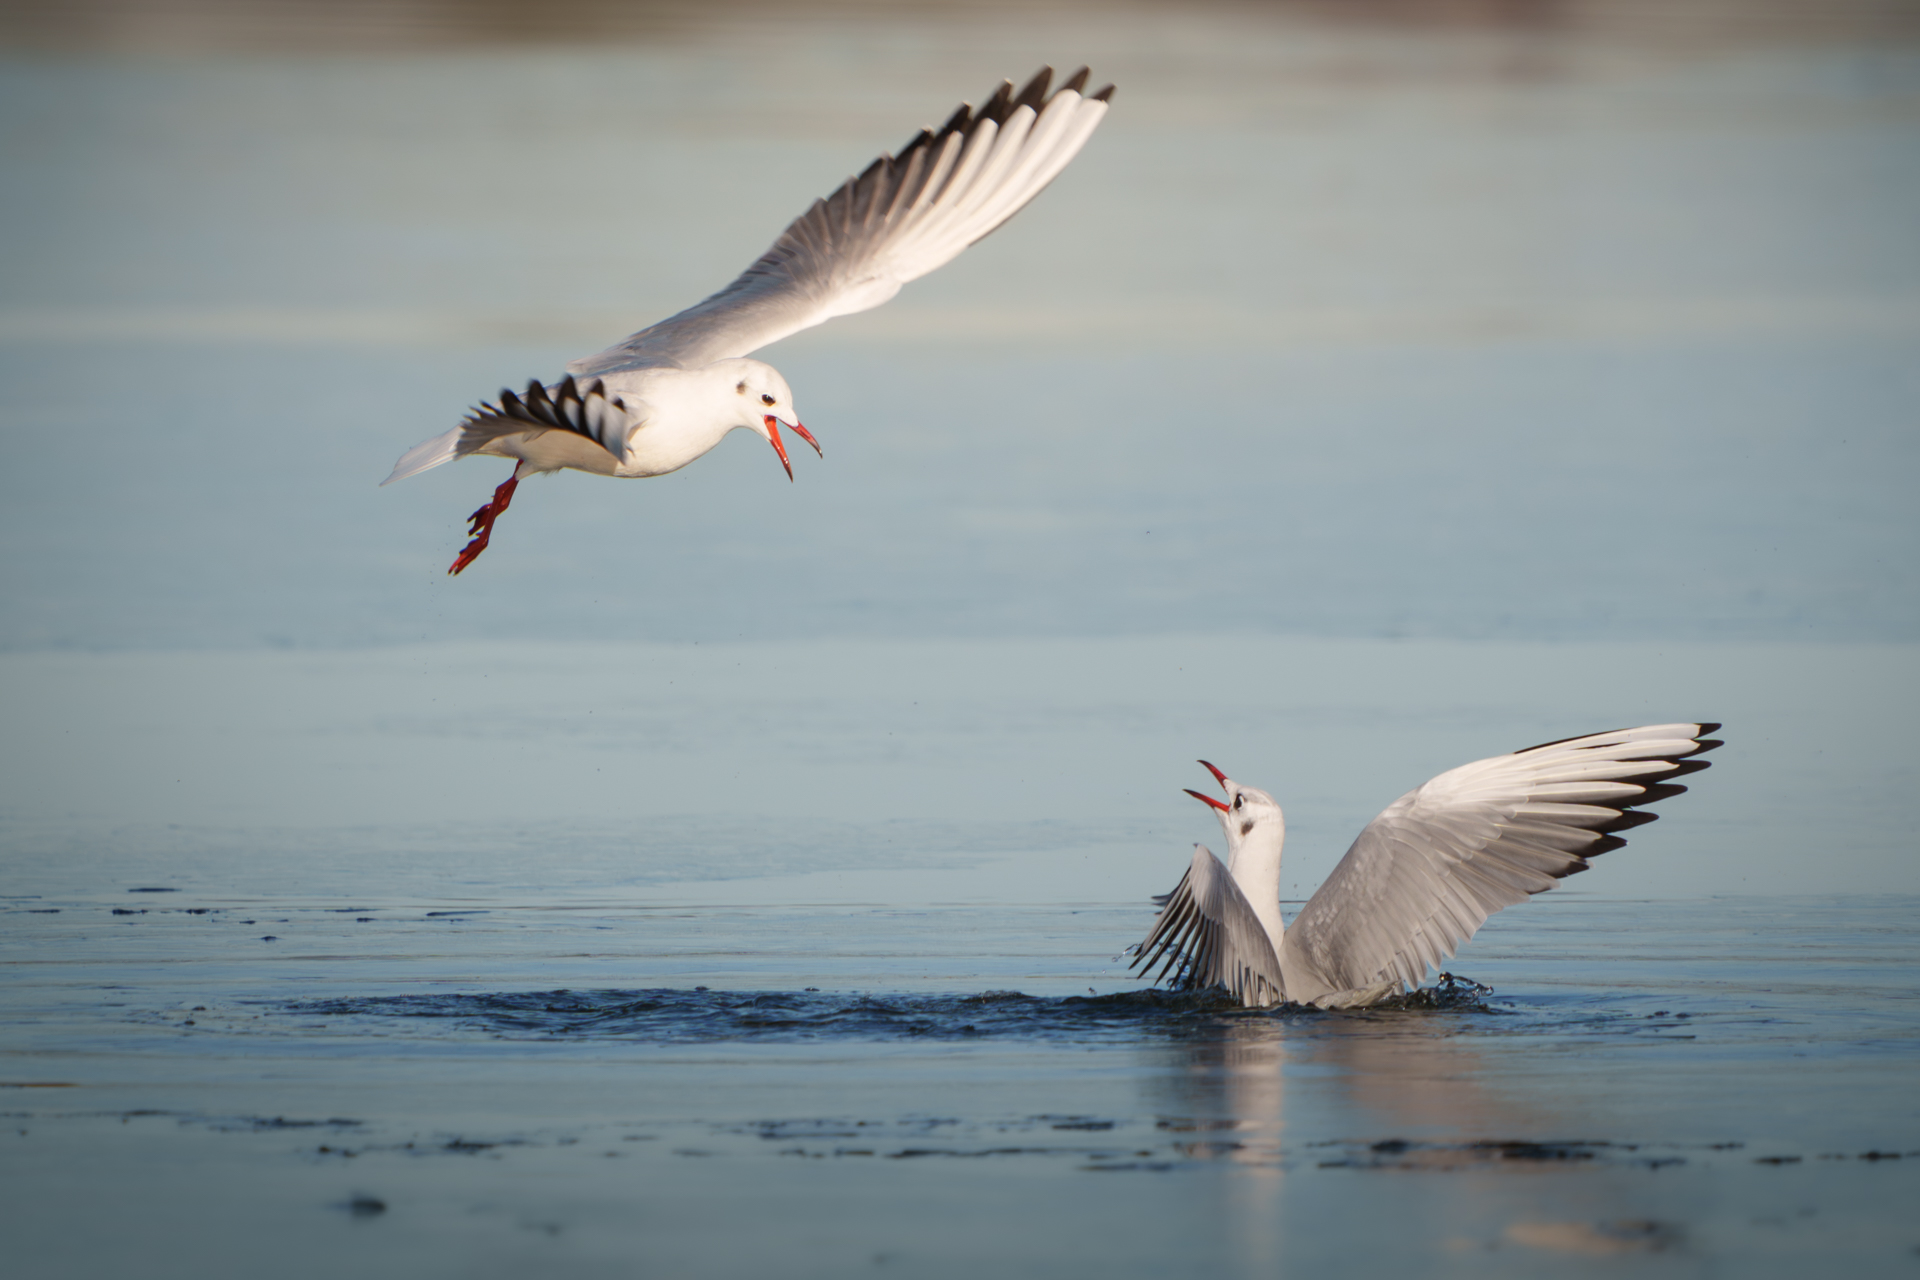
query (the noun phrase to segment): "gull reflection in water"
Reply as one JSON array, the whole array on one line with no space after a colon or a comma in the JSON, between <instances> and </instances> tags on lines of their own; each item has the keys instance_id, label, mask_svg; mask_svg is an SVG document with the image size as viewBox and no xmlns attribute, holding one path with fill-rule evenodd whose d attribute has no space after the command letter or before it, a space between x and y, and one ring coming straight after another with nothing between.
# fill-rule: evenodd
<instances>
[{"instance_id":1,"label":"gull reflection in water","mask_svg":"<svg viewBox=\"0 0 1920 1280\"><path fill-rule=\"evenodd\" d=\"M1286 1022L1267 1016L1228 1016L1195 1030L1193 1035L1165 1047L1165 1069L1150 1073L1150 1103L1175 1154L1189 1160L1218 1160L1250 1175L1229 1179L1217 1208L1224 1216L1224 1236L1231 1254L1247 1264L1264 1267L1279 1262L1282 1239L1280 1205L1286 1168L1284 1103L1290 1054Z\"/></svg>"},{"instance_id":2,"label":"gull reflection in water","mask_svg":"<svg viewBox=\"0 0 1920 1280\"><path fill-rule=\"evenodd\" d=\"M1658 1251L1680 1237L1672 1224L1623 1216L1647 1211L1618 1199L1618 1189L1590 1178L1537 1175L1651 1162L1633 1148L1562 1140L1580 1123L1563 1102L1502 1088L1489 1046L1470 1043L1471 1018L1429 1010L1229 1015L1195 1023L1150 1053L1147 1104L1177 1161L1210 1164L1232 1174L1218 1188L1222 1237L1241 1261L1256 1265L1297 1253L1358 1203L1393 1214L1402 1248L1423 1255L1521 1247L1523 1252Z\"/></svg>"},{"instance_id":3,"label":"gull reflection in water","mask_svg":"<svg viewBox=\"0 0 1920 1280\"><path fill-rule=\"evenodd\" d=\"M1153 1105L1179 1154L1191 1159L1222 1159L1275 1176L1313 1156L1312 1144L1498 1141L1516 1133L1534 1132L1549 1118L1527 1105L1487 1089L1482 1055L1460 1042L1456 1020L1428 1011L1225 1016L1164 1047L1164 1069L1153 1073ZM1311 1109L1311 1121L1288 1143L1284 1110L1288 1087L1296 1091L1295 1107ZM1444 1161L1447 1151L1424 1153Z\"/></svg>"}]
</instances>

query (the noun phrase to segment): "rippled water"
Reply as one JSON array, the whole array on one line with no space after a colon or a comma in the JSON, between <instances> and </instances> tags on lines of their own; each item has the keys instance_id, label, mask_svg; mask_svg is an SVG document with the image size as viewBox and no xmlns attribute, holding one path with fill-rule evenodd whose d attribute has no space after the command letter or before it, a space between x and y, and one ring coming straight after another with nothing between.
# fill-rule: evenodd
<instances>
[{"instance_id":1,"label":"rippled water","mask_svg":"<svg viewBox=\"0 0 1920 1280\"><path fill-rule=\"evenodd\" d=\"M456 1034L478 1032L505 1039L526 1038L566 1040L614 1037L648 1043L776 1040L786 1042L857 1039L1008 1037L1069 1042L1116 1042L1169 1037L1207 1038L1241 1017L1318 1016L1311 1008L1275 1012L1243 1010L1220 992L1151 990L1047 999L1009 990L952 996L822 994L817 987L801 992L718 993L700 986L687 990L498 993L475 995L432 994L293 1002L273 1009L274 1014L308 1020L302 1027L342 1020L348 1034L420 1034L413 1019L442 1019ZM1431 986L1394 999L1376 1011L1459 1009L1492 1012L1482 999L1486 988L1443 974ZM196 1025L214 1025L212 1016L195 1018Z\"/></svg>"},{"instance_id":2,"label":"rippled water","mask_svg":"<svg viewBox=\"0 0 1920 1280\"><path fill-rule=\"evenodd\" d=\"M1147 907L550 906L242 900L178 892L11 901L6 908L7 1158L13 1247L53 1276L61 1258L167 1276L271 1266L281 1273L600 1274L640 1264L687 1275L834 1275L882 1264L938 1276L991 1266L1036 1276L1083 1269L1142 1276L1180 1265L1254 1276L1277 1266L1407 1266L1435 1274L1529 1274L1613 1258L1675 1276L1725 1267L1785 1276L1842 1256L1866 1274L1911 1264L1906 1214L1920 1166L1910 1075L1920 1031L1920 937L1913 898L1607 902L1568 892L1501 914L1468 949L1449 993L1371 1012L1239 1011L1209 997L1112 988ZM76 1194L113 1225L74 1247ZM637 989L606 978L643 971L672 981Z\"/></svg>"},{"instance_id":3,"label":"rippled water","mask_svg":"<svg viewBox=\"0 0 1920 1280\"><path fill-rule=\"evenodd\" d=\"M352 1018L351 1029L377 1026L391 1033L414 1019L448 1019L461 1031L476 1031L502 1038L623 1038L650 1043L695 1043L704 1041L935 1038L972 1037L997 1034L1048 1039L1087 1040L1178 1032L1196 1013L1217 1014L1225 1007L1217 996L1147 993L1048 1000L1010 991L961 996L822 995L816 992L717 993L698 987L692 993L678 990L573 992L565 990L516 994L402 996L298 1002L277 1012L318 1019Z\"/></svg>"}]
</instances>

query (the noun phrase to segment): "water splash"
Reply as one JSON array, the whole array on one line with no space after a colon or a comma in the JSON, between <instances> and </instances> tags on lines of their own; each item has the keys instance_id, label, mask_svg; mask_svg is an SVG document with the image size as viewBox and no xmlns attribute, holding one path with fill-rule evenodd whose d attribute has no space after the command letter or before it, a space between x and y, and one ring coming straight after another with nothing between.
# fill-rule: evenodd
<instances>
[{"instance_id":1,"label":"water splash","mask_svg":"<svg viewBox=\"0 0 1920 1280\"><path fill-rule=\"evenodd\" d=\"M892 995L804 992L731 992L697 988L408 995L307 1000L276 1005L277 1014L305 1018L371 1020L416 1031L437 1021L458 1032L477 1032L497 1038L544 1040L621 1039L660 1043L765 1040L777 1041L1014 1038L1086 1041L1207 1036L1250 1019L1285 1021L1339 1016L1297 1005L1243 1010L1221 991L1171 992L1154 989L1092 996L1038 997L1011 990L955 995ZM1439 984L1379 1006L1390 1011L1438 1010L1486 1011L1487 987L1445 974Z\"/></svg>"}]
</instances>

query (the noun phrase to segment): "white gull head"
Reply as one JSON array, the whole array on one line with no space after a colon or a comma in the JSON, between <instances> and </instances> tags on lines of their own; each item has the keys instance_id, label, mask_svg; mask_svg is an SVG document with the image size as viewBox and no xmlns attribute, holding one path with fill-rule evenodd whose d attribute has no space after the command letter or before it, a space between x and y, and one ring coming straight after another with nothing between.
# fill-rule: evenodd
<instances>
[{"instance_id":1,"label":"white gull head","mask_svg":"<svg viewBox=\"0 0 1920 1280\"><path fill-rule=\"evenodd\" d=\"M1200 760L1201 764L1211 772L1223 788L1226 799L1222 801L1190 788L1184 792L1209 805L1220 823L1229 850L1228 869L1235 867L1241 848L1250 840L1262 846L1271 841L1276 859L1285 834L1284 818L1280 807L1268 792L1237 783L1208 761Z\"/></svg>"},{"instance_id":2,"label":"white gull head","mask_svg":"<svg viewBox=\"0 0 1920 1280\"><path fill-rule=\"evenodd\" d=\"M1237 783L1204 759L1200 763L1216 777L1226 796L1224 801L1188 788L1186 792L1212 807L1222 829L1228 849L1227 870L1242 891L1277 951L1284 931L1278 905L1279 879L1285 835L1283 810L1268 792Z\"/></svg>"},{"instance_id":3,"label":"white gull head","mask_svg":"<svg viewBox=\"0 0 1920 1280\"><path fill-rule=\"evenodd\" d=\"M629 420L621 436L600 441L613 463L605 473L624 478L658 476L677 470L711 450L730 432L741 429L756 432L774 448L791 480L793 470L778 428L785 425L819 451L819 445L798 418L791 389L779 371L759 360L729 357L692 369L669 367L620 371L593 381L623 406ZM535 468L556 470L561 463Z\"/></svg>"}]
</instances>

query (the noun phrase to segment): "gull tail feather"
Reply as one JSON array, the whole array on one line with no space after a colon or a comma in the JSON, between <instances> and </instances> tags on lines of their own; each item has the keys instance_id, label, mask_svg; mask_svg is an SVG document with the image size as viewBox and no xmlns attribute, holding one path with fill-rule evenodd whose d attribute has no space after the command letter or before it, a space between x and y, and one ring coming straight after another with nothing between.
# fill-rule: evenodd
<instances>
[{"instance_id":1,"label":"gull tail feather","mask_svg":"<svg viewBox=\"0 0 1920 1280\"><path fill-rule=\"evenodd\" d=\"M451 429L408 450L396 463L390 475L381 483L381 487L418 474L453 460L459 455L460 440L465 424Z\"/></svg>"}]
</instances>

